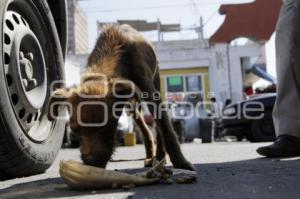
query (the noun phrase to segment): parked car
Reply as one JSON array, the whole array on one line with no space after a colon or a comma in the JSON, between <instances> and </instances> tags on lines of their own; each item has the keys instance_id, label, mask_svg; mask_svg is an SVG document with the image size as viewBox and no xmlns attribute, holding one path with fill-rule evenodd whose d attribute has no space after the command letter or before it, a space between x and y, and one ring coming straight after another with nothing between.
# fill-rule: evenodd
<instances>
[{"instance_id":1,"label":"parked car","mask_svg":"<svg viewBox=\"0 0 300 199\"><path fill-rule=\"evenodd\" d=\"M218 128L221 132L221 136L236 136L239 141L245 138L252 142L267 142L275 140L275 131L272 116L272 112L276 98L276 93L269 93L267 94L262 94L256 95L246 100L240 102L227 105L223 110L223 115L218 121Z\"/></svg>"},{"instance_id":2,"label":"parked car","mask_svg":"<svg viewBox=\"0 0 300 199\"><path fill-rule=\"evenodd\" d=\"M62 0L0 0L1 40L0 48L1 52L0 61L1 68L0 73L0 145L0 176L4 175L14 177L27 176L44 172L54 161L58 152L61 147L64 134L65 122L61 120L49 122L47 118L47 106L52 87L51 83L55 81L64 79L64 59L66 50L67 32L66 2ZM54 88L61 86L61 84L57 84Z\"/></svg>"},{"instance_id":3,"label":"parked car","mask_svg":"<svg viewBox=\"0 0 300 199\"><path fill-rule=\"evenodd\" d=\"M211 120L208 115L204 106L197 106L197 102L198 103L203 101L201 94L197 93L192 93L185 95L182 102L175 102L169 106L169 114L173 124L174 129L181 143L186 142L190 142L197 138L201 138L207 142L208 137L211 137ZM202 117L200 119L197 114L193 113L196 112ZM209 119L202 119L207 118ZM208 139L211 140L211 138Z\"/></svg>"}]
</instances>

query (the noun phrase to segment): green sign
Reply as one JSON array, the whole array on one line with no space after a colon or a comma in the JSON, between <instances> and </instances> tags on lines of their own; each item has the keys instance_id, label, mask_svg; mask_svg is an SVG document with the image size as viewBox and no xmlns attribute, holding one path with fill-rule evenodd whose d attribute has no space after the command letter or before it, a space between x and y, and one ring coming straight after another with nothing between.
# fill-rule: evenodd
<instances>
[{"instance_id":1,"label":"green sign","mask_svg":"<svg viewBox=\"0 0 300 199\"><path fill-rule=\"evenodd\" d=\"M173 76L175 77L169 77L169 85L172 86L181 86L182 84L182 77L178 76Z\"/></svg>"}]
</instances>

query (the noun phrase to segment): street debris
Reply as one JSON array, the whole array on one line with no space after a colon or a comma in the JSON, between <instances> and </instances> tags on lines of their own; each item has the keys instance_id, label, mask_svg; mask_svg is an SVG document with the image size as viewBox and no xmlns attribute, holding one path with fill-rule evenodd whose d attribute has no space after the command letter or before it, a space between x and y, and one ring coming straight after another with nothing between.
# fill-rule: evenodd
<instances>
[{"instance_id":1,"label":"street debris","mask_svg":"<svg viewBox=\"0 0 300 199\"><path fill-rule=\"evenodd\" d=\"M64 181L67 185L73 189L78 190L85 190L108 189L116 189L121 188L124 190L128 190L140 186L144 186L158 184L171 184L175 181L179 184L189 184L197 182L196 172L177 169L170 170L165 167L166 163L165 159L159 162L160 161L154 161L154 167L144 172L133 174L128 174L123 172L108 170L91 166L85 165L79 162L70 160L68 161L60 161L60 168L59 172Z\"/></svg>"}]
</instances>

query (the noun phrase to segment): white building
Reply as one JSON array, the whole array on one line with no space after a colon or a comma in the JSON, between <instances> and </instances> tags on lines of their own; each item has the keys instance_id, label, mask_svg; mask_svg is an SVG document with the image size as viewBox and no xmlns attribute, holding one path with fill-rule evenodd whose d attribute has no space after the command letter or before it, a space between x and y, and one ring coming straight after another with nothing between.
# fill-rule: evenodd
<instances>
[{"instance_id":1,"label":"white building","mask_svg":"<svg viewBox=\"0 0 300 199\"><path fill-rule=\"evenodd\" d=\"M250 78L245 77L245 71L252 67L254 63L265 64L265 59L264 46L257 43L252 43L241 46L233 46L229 44L217 44L210 47L206 41L196 40L185 40L183 41L166 41L155 43L155 46L159 60L162 79L161 87L167 99L167 93L169 93L169 100L175 100L178 98L177 94L185 94L198 92L202 94L202 99L208 101L210 97L215 97L220 102L224 103L226 99L230 99L233 101L239 101L244 99L244 87L248 84L255 83L246 81ZM177 90L170 85L173 76L174 81L178 80ZM193 81L193 77L200 80L199 82L194 81L196 85L189 85L188 81ZM181 81L182 85L179 85Z\"/></svg>"},{"instance_id":2,"label":"white building","mask_svg":"<svg viewBox=\"0 0 300 199\"><path fill-rule=\"evenodd\" d=\"M77 1L78 0L69 0L67 1L68 11L68 53L71 54L86 54L88 51L89 46L88 41L88 24L87 17L85 13L82 9Z\"/></svg>"}]
</instances>

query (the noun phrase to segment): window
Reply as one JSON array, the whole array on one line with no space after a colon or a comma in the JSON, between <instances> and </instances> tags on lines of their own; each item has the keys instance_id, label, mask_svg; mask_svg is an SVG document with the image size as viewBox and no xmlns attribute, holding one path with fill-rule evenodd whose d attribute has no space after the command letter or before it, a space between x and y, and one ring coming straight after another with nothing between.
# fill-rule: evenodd
<instances>
[{"instance_id":1,"label":"window","mask_svg":"<svg viewBox=\"0 0 300 199\"><path fill-rule=\"evenodd\" d=\"M192 75L194 76L186 76L186 88L187 86L186 91L189 92L198 92L202 91L202 76L196 75Z\"/></svg>"},{"instance_id":2,"label":"window","mask_svg":"<svg viewBox=\"0 0 300 199\"><path fill-rule=\"evenodd\" d=\"M170 92L183 92L184 90L183 77L181 76L174 76L170 77L167 77L167 91Z\"/></svg>"},{"instance_id":3,"label":"window","mask_svg":"<svg viewBox=\"0 0 300 199\"><path fill-rule=\"evenodd\" d=\"M172 101L173 102L187 100L189 101L189 98L195 96L199 96L199 101L201 101L204 89L203 80L202 74L197 74L193 75L185 75L167 76L166 79L166 88L167 86L166 94L168 101Z\"/></svg>"}]
</instances>

